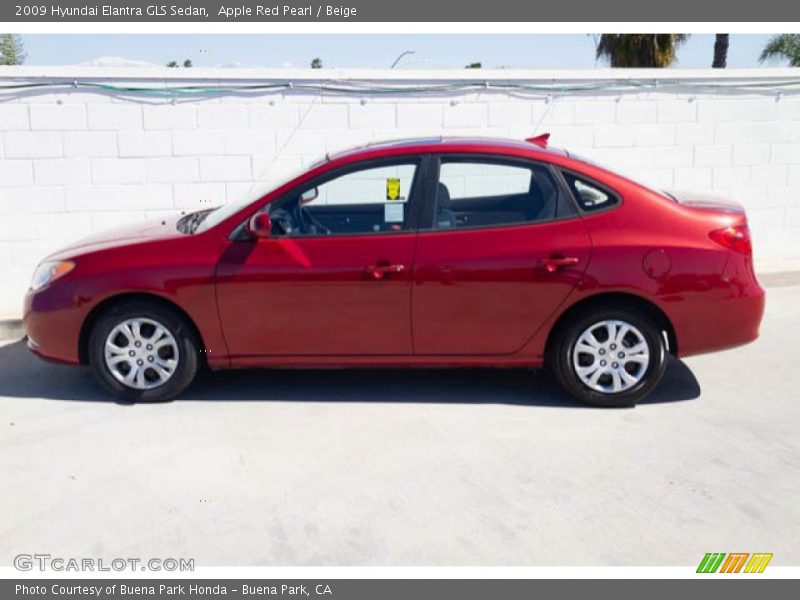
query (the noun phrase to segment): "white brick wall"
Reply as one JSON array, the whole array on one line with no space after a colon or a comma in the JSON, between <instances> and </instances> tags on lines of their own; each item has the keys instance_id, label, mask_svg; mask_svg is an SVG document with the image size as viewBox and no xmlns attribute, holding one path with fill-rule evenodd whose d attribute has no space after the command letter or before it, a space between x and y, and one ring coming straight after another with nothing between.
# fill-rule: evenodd
<instances>
[{"instance_id":1,"label":"white brick wall","mask_svg":"<svg viewBox=\"0 0 800 600\"><path fill-rule=\"evenodd\" d=\"M682 87L657 86L643 90L584 93L545 93L526 96L492 89L435 95L382 94L376 98L360 93L328 95L298 90L167 98L125 95L66 87L24 93L0 92L0 316L15 313L34 266L43 255L80 236L123 223L159 216L171 210L202 207L238 196L261 178L268 164L299 168L326 152L379 139L436 135L479 135L521 138L549 130L553 146L563 146L653 185L730 196L748 207L758 260L800 257L800 93L712 91L715 83L798 81L797 69L745 71L669 71L670 79L682 82ZM511 81L538 86L659 77L656 71L596 71L565 74L530 71L439 72L379 71L361 72L192 70L193 80L179 80L186 72L13 67L3 69L0 84L54 78L160 87L190 83L215 87L238 83L326 80L411 84L468 81L480 84ZM695 92L692 83L705 84Z\"/></svg>"},{"instance_id":2,"label":"white brick wall","mask_svg":"<svg viewBox=\"0 0 800 600\"><path fill-rule=\"evenodd\" d=\"M87 128L86 107L79 104L31 104L29 108L30 129L34 130L55 131L66 130L84 130Z\"/></svg>"}]
</instances>

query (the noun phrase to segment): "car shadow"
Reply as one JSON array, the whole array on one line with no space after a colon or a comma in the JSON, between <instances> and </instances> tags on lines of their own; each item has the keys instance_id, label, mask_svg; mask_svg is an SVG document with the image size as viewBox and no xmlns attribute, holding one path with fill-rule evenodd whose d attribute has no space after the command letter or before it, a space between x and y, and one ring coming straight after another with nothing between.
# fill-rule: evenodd
<instances>
[{"instance_id":1,"label":"car shadow","mask_svg":"<svg viewBox=\"0 0 800 600\"><path fill-rule=\"evenodd\" d=\"M179 397L181 401L363 402L493 404L569 407L582 406L564 393L546 372L520 369L474 369L410 369L244 370L201 373L197 380ZM71 401L108 402L114 400L95 383L88 369L50 363L40 360L29 352L24 340L0 346L0 400L7 398L34 398ZM664 380L642 405L691 400L700 397L700 387L693 373L681 360L670 358Z\"/></svg>"}]
</instances>

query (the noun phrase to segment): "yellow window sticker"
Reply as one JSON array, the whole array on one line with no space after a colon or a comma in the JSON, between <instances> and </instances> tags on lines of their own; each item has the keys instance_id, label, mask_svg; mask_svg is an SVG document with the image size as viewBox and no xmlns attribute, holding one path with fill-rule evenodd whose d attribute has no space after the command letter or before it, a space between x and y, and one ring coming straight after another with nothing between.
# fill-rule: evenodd
<instances>
[{"instance_id":1,"label":"yellow window sticker","mask_svg":"<svg viewBox=\"0 0 800 600\"><path fill-rule=\"evenodd\" d=\"M401 190L400 179L398 178L386 178L386 199L390 201L402 200L400 194Z\"/></svg>"}]
</instances>

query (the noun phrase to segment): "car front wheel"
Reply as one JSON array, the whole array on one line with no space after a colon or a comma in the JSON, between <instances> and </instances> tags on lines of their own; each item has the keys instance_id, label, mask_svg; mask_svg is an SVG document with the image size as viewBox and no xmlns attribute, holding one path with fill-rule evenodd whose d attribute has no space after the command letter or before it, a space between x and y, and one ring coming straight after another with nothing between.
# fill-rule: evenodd
<instances>
[{"instance_id":1,"label":"car front wheel","mask_svg":"<svg viewBox=\"0 0 800 600\"><path fill-rule=\"evenodd\" d=\"M155 302L141 301L119 304L104 312L96 322L90 335L88 352L91 369L100 383L115 396L128 401L154 402L174 399L179 394L191 383L199 367L199 347L192 329L181 315Z\"/></svg>"},{"instance_id":2,"label":"car front wheel","mask_svg":"<svg viewBox=\"0 0 800 600\"><path fill-rule=\"evenodd\" d=\"M664 374L667 354L665 342L659 329L650 317L637 310L621 308L617 309L604 309L587 312L570 319L556 334L549 358L549 362L556 378L564 389L575 398L590 405L604 407L630 407L644 399L658 384Z\"/></svg>"}]
</instances>

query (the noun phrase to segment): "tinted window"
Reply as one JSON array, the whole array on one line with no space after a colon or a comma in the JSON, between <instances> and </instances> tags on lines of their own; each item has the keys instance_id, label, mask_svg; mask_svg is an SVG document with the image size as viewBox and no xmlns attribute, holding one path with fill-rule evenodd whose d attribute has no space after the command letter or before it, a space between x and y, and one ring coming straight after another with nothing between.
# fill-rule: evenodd
<instances>
[{"instance_id":1,"label":"tinted window","mask_svg":"<svg viewBox=\"0 0 800 600\"><path fill-rule=\"evenodd\" d=\"M436 193L435 228L442 229L465 227L485 227L537 222L554 218L557 212L559 189L549 170L542 166L477 160L462 161L444 159L440 166L440 173Z\"/></svg>"},{"instance_id":2,"label":"tinted window","mask_svg":"<svg viewBox=\"0 0 800 600\"><path fill-rule=\"evenodd\" d=\"M408 204L417 168L415 163L404 163L369 167L341 175L325 182L298 190L269 209L275 235L310 235L353 234L404 231L409 221Z\"/></svg>"},{"instance_id":3,"label":"tinted window","mask_svg":"<svg viewBox=\"0 0 800 600\"><path fill-rule=\"evenodd\" d=\"M618 203L618 198L606 190L593 183L578 177L570 173L563 173L569 187L581 208L585 211L590 211L597 210L609 207Z\"/></svg>"}]
</instances>

